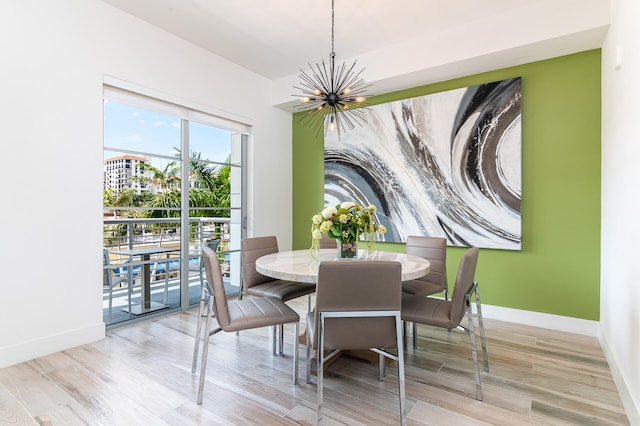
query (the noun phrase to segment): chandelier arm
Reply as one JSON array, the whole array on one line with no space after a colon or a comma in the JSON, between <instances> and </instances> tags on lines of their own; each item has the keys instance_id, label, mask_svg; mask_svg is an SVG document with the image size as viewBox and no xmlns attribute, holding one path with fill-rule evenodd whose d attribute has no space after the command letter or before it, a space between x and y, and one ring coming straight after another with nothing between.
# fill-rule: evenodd
<instances>
[{"instance_id":1,"label":"chandelier arm","mask_svg":"<svg viewBox=\"0 0 640 426\"><path fill-rule=\"evenodd\" d=\"M356 73L353 71L356 65L355 61L347 71L346 71L344 79L343 88L350 88L352 93L357 87L355 83L358 81L359 77L363 70ZM343 69L346 69L346 65L343 63Z\"/></svg>"},{"instance_id":2,"label":"chandelier arm","mask_svg":"<svg viewBox=\"0 0 640 426\"><path fill-rule=\"evenodd\" d=\"M349 88L352 93L355 87L354 83L358 80L358 75L352 72L353 66L349 70L345 76L344 82L344 86L345 88Z\"/></svg>"},{"instance_id":3,"label":"chandelier arm","mask_svg":"<svg viewBox=\"0 0 640 426\"><path fill-rule=\"evenodd\" d=\"M312 76L303 71L301 71L300 77L302 81L302 85L309 89L314 95L318 95L313 91L318 89L318 82L319 76L311 66ZM300 88L297 89L301 90ZM306 89L301 89L304 90Z\"/></svg>"},{"instance_id":4,"label":"chandelier arm","mask_svg":"<svg viewBox=\"0 0 640 426\"><path fill-rule=\"evenodd\" d=\"M354 129L355 127L354 123L350 114L350 110L349 112L345 112L342 114L341 121L342 122L346 123L346 124L350 129Z\"/></svg>"},{"instance_id":5,"label":"chandelier arm","mask_svg":"<svg viewBox=\"0 0 640 426\"><path fill-rule=\"evenodd\" d=\"M316 70L313 70L313 72L316 77L316 82L319 83L319 88L322 93L328 93L331 87L329 75L324 61L322 61L322 69L319 64L316 64ZM317 74L316 72L317 69Z\"/></svg>"},{"instance_id":6,"label":"chandelier arm","mask_svg":"<svg viewBox=\"0 0 640 426\"><path fill-rule=\"evenodd\" d=\"M305 114L301 115L299 121L304 125L309 125L310 127L321 128L324 121L324 114L313 113L316 111L310 111Z\"/></svg>"},{"instance_id":7,"label":"chandelier arm","mask_svg":"<svg viewBox=\"0 0 640 426\"><path fill-rule=\"evenodd\" d=\"M340 67L338 67L336 78L336 83L335 92L339 94L343 93L346 86L345 85L345 81L347 76L349 75L345 73L346 68L344 63L342 63Z\"/></svg>"}]
</instances>

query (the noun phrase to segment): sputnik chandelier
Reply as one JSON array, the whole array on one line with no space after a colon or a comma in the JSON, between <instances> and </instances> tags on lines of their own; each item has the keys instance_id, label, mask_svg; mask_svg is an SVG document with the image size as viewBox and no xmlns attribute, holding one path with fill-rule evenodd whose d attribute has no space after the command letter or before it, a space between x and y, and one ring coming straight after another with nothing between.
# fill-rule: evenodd
<instances>
[{"instance_id":1,"label":"sputnik chandelier","mask_svg":"<svg viewBox=\"0 0 640 426\"><path fill-rule=\"evenodd\" d=\"M299 77L301 81L300 86L293 86L302 93L293 96L301 97L301 104L296 107L306 113L300 115L299 121L305 126L316 127L316 136L324 126L324 132L337 130L339 139L341 132L355 128L356 124L362 126L365 121L362 109L356 108L363 105L365 101L365 89L372 85L368 84L360 77L364 69L355 72L356 60L349 68L344 62L336 70L335 63L334 40L334 0L332 0L331 23L331 51L328 70L323 59L322 65L316 63L315 68L309 64L311 69L310 74L300 69Z\"/></svg>"}]
</instances>

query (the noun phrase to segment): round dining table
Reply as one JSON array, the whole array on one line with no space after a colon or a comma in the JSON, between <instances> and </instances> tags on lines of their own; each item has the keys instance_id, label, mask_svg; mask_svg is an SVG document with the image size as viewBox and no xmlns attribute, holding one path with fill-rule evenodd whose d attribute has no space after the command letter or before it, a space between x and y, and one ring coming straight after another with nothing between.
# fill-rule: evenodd
<instances>
[{"instance_id":1,"label":"round dining table","mask_svg":"<svg viewBox=\"0 0 640 426\"><path fill-rule=\"evenodd\" d=\"M318 269L320 262L330 260L337 260L337 249L321 249L312 253L309 249L272 253L261 257L256 260L256 271L269 277L291 281L311 283L317 284ZM430 268L430 262L423 258L407 254L363 249L359 249L357 260L366 260L396 261L401 263L402 281L406 281L419 278L427 274ZM345 351L350 355L361 358L373 363L378 363L378 355L370 351ZM306 329L300 337L300 343L306 343ZM325 363L326 367L333 361L329 360ZM338 355L346 352L341 350ZM336 355L333 360L338 359Z\"/></svg>"},{"instance_id":2,"label":"round dining table","mask_svg":"<svg viewBox=\"0 0 640 426\"><path fill-rule=\"evenodd\" d=\"M337 260L337 249L320 249L312 255L310 249L279 252L266 255L256 259L256 271L269 277L291 281L311 283L317 283L318 267L320 262L328 260ZM366 260L396 261L401 263L403 281L416 279L428 274L430 267L429 261L421 257L400 253L363 249L359 249L357 260Z\"/></svg>"}]
</instances>

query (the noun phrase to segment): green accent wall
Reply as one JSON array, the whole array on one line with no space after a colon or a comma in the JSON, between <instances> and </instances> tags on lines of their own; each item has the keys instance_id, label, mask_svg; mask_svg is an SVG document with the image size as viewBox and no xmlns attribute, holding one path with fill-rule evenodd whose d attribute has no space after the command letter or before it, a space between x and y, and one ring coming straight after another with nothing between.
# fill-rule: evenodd
<instances>
[{"instance_id":1,"label":"green accent wall","mask_svg":"<svg viewBox=\"0 0 640 426\"><path fill-rule=\"evenodd\" d=\"M601 51L598 49L395 92L368 98L370 104L382 103L515 77L522 77L522 251L481 249L476 277L480 285L482 300L484 304L599 321L600 253L601 119ZM323 135L316 136L315 130L302 126L295 113L293 120L293 246L297 250L309 247L311 216L323 208ZM459 260L465 248L448 247L447 262L449 283L453 286ZM403 252L405 244L395 243L375 244L378 249Z\"/></svg>"}]
</instances>

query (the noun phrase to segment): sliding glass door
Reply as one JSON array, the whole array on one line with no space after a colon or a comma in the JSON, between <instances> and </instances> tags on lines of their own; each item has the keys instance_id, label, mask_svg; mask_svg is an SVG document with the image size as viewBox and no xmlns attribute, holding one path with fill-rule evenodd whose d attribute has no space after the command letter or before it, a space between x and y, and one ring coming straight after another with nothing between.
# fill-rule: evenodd
<instances>
[{"instance_id":1,"label":"sliding glass door","mask_svg":"<svg viewBox=\"0 0 640 426\"><path fill-rule=\"evenodd\" d=\"M204 274L200 261L201 248L206 245L217 251L229 295L238 292L240 278L239 243L243 235L244 205L244 156L248 130L243 126L197 110L105 86L104 118L103 307L105 324L112 325L175 309L184 308L200 300L200 287Z\"/></svg>"}]
</instances>

